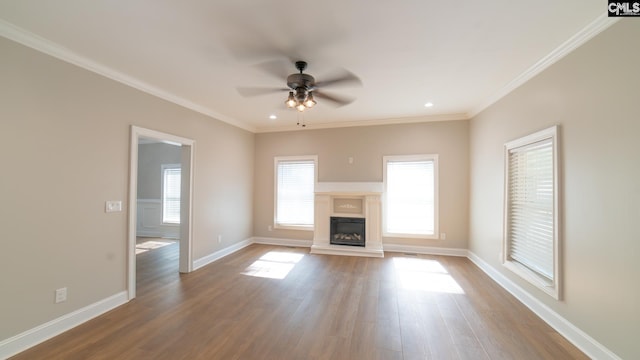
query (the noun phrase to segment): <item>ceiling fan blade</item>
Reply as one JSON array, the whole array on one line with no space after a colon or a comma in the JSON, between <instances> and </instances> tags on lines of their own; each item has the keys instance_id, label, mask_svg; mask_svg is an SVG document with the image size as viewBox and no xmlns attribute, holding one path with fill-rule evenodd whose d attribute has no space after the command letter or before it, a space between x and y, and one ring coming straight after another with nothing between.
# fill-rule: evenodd
<instances>
[{"instance_id":1,"label":"ceiling fan blade","mask_svg":"<svg viewBox=\"0 0 640 360\"><path fill-rule=\"evenodd\" d=\"M332 94L329 94L323 91L315 90L313 92L314 97L325 100L327 100L332 103L335 107L340 107L349 104L355 100L354 98L345 96L340 96Z\"/></svg>"},{"instance_id":2,"label":"ceiling fan blade","mask_svg":"<svg viewBox=\"0 0 640 360\"><path fill-rule=\"evenodd\" d=\"M286 80L287 76L295 72L295 68L291 64L291 62L281 59L272 60L263 62L253 65L257 68L281 81Z\"/></svg>"},{"instance_id":3,"label":"ceiling fan blade","mask_svg":"<svg viewBox=\"0 0 640 360\"><path fill-rule=\"evenodd\" d=\"M347 85L349 84L362 86L362 82L359 77L352 73L346 70L342 70L340 74L326 80L316 82L314 87L322 87L340 85Z\"/></svg>"},{"instance_id":4,"label":"ceiling fan blade","mask_svg":"<svg viewBox=\"0 0 640 360\"><path fill-rule=\"evenodd\" d=\"M286 91L291 91L287 88L281 88L259 87L238 87L237 90L239 94L245 97L251 97Z\"/></svg>"}]
</instances>

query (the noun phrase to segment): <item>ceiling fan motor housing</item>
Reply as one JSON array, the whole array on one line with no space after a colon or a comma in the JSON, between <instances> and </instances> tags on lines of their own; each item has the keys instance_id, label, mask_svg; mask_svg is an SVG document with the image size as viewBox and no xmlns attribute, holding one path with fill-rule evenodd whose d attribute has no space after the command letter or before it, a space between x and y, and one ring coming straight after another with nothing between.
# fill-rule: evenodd
<instances>
[{"instance_id":1,"label":"ceiling fan motor housing","mask_svg":"<svg viewBox=\"0 0 640 360\"><path fill-rule=\"evenodd\" d=\"M314 77L310 75L302 73L297 74L292 74L288 76L287 80L287 84L290 89L295 90L299 88L303 88L305 90L312 90L315 83Z\"/></svg>"}]
</instances>

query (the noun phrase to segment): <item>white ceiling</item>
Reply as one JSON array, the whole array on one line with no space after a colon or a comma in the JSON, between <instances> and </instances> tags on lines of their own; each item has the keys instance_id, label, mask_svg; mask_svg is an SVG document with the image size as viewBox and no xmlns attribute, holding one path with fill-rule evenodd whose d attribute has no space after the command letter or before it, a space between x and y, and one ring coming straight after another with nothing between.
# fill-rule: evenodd
<instances>
[{"instance_id":1,"label":"white ceiling","mask_svg":"<svg viewBox=\"0 0 640 360\"><path fill-rule=\"evenodd\" d=\"M349 70L362 80L363 87L345 86L326 89L337 95L353 96L357 100L346 106L336 108L319 99L316 107L303 113L308 128L469 118L565 53L608 26L605 3L600 0L548 0L526 1L489 0L434 1L430 0L372 1L359 0L287 1L266 1L146 0L132 1L100 0L32 0L0 1L0 35L7 37L182 105L252 131L270 131L296 128L297 111L285 108L286 92L245 99L235 89L245 86L286 87L286 80L269 74L256 65L281 60L290 74L296 71L290 59L302 59L310 63L307 71L321 81L341 69ZM430 108L423 107L427 101L435 105ZM276 120L268 119L271 114L278 115Z\"/></svg>"}]
</instances>

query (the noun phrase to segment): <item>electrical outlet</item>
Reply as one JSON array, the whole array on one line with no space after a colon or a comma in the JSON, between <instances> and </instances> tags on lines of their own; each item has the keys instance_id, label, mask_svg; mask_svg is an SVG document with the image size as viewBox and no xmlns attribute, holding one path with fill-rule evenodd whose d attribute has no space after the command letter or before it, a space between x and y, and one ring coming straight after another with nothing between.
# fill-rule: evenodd
<instances>
[{"instance_id":1,"label":"electrical outlet","mask_svg":"<svg viewBox=\"0 0 640 360\"><path fill-rule=\"evenodd\" d=\"M440 239L442 240L446 240L446 233L442 232L444 233L440 233Z\"/></svg>"},{"instance_id":2,"label":"electrical outlet","mask_svg":"<svg viewBox=\"0 0 640 360\"><path fill-rule=\"evenodd\" d=\"M218 243L222 243L222 235L218 235L218 239L217 237L218 240Z\"/></svg>"},{"instance_id":3,"label":"electrical outlet","mask_svg":"<svg viewBox=\"0 0 640 360\"><path fill-rule=\"evenodd\" d=\"M67 300L67 289L68 288L64 287L55 290L55 303L59 303L63 302Z\"/></svg>"},{"instance_id":4,"label":"electrical outlet","mask_svg":"<svg viewBox=\"0 0 640 360\"><path fill-rule=\"evenodd\" d=\"M272 225L268 225L268 231L273 231L273 229Z\"/></svg>"}]
</instances>

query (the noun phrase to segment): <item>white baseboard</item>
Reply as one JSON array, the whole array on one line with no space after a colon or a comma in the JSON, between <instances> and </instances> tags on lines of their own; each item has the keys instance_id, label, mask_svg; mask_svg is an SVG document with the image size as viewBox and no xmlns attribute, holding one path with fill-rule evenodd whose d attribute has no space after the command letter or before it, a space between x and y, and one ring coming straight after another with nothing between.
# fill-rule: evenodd
<instances>
[{"instance_id":1,"label":"white baseboard","mask_svg":"<svg viewBox=\"0 0 640 360\"><path fill-rule=\"evenodd\" d=\"M224 248L206 256L198 259L193 262L193 269L194 271L198 269L224 257L240 250L252 244L253 243L252 238L249 238L225 248Z\"/></svg>"},{"instance_id":2,"label":"white baseboard","mask_svg":"<svg viewBox=\"0 0 640 360\"><path fill-rule=\"evenodd\" d=\"M264 237L255 237L251 239L253 239L253 243L270 245L283 246L303 247L310 248L313 242L312 240L305 240L287 239Z\"/></svg>"},{"instance_id":3,"label":"white baseboard","mask_svg":"<svg viewBox=\"0 0 640 360\"><path fill-rule=\"evenodd\" d=\"M124 291L60 317L7 339L0 341L0 359L5 359L21 352L75 327L102 314L128 302L128 296L126 291Z\"/></svg>"},{"instance_id":4,"label":"white baseboard","mask_svg":"<svg viewBox=\"0 0 640 360\"><path fill-rule=\"evenodd\" d=\"M383 248L385 252L389 251L390 252L413 253L421 254L449 256L466 257L468 252L466 249L452 248L429 247L421 246L417 246L394 244L383 244Z\"/></svg>"},{"instance_id":5,"label":"white baseboard","mask_svg":"<svg viewBox=\"0 0 640 360\"><path fill-rule=\"evenodd\" d=\"M597 359L622 360L618 356L550 308L498 271L482 259L472 252L468 250L468 258L497 283L510 293L542 319L588 356L593 359Z\"/></svg>"}]
</instances>

